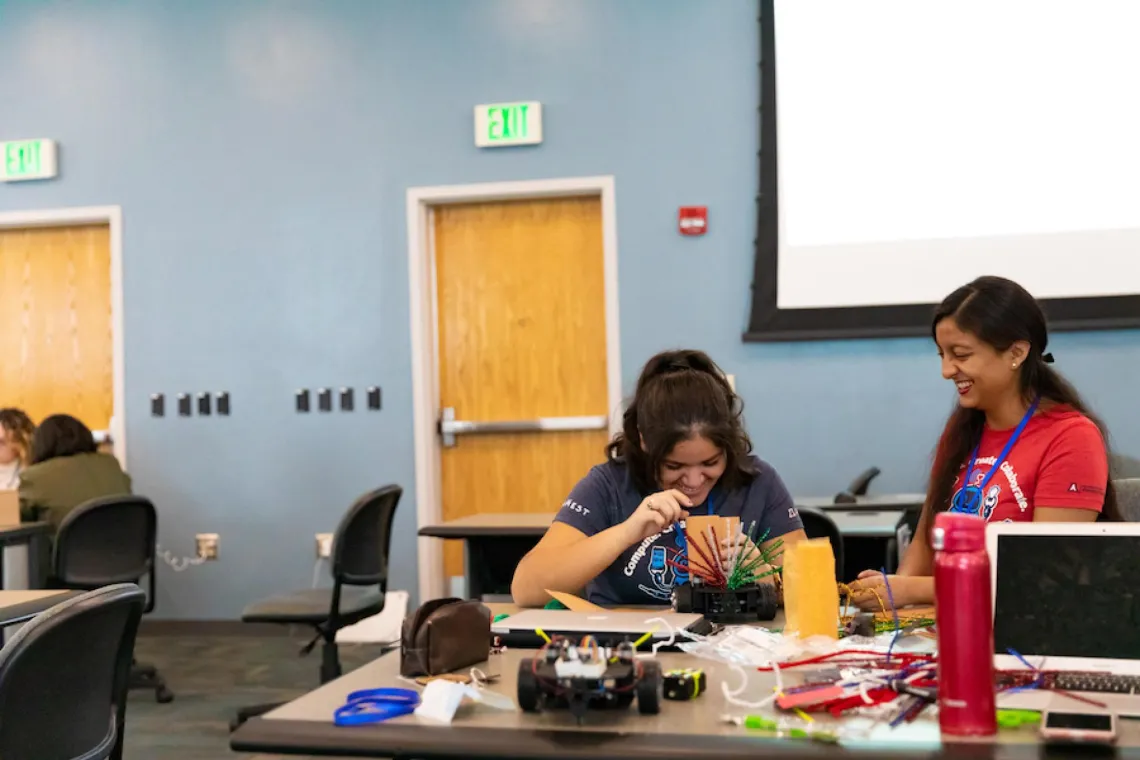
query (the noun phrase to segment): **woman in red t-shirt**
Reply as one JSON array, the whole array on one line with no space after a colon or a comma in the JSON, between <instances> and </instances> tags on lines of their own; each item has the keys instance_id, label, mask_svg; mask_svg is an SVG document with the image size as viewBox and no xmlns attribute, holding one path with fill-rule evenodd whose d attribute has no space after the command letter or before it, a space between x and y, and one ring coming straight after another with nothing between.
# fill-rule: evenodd
<instances>
[{"instance_id":1,"label":"woman in red t-shirt","mask_svg":"<svg viewBox=\"0 0 1140 760\"><path fill-rule=\"evenodd\" d=\"M959 404L949 417L935 452L927 499L915 535L896 575L889 577L891 595L897 606L933 603L933 557L928 534L935 512L953 511L979 515L988 521L1082 522L1121 519L1108 475L1108 459L1104 427L1089 411L1074 388L1050 366L1053 357L1045 351L1048 337L1044 314L1034 298L1019 285L1002 277L983 276L951 293L937 309L932 322L932 334L940 355L943 377L955 383ZM874 610L887 597L881 571L866 570L852 586L859 606Z\"/></svg>"}]
</instances>

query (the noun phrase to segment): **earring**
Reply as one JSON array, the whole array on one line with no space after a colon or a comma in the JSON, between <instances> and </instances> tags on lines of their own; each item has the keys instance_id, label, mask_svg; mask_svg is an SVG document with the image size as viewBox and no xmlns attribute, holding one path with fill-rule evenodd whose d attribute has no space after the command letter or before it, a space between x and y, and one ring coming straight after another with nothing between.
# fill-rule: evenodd
<instances>
[{"instance_id":1,"label":"earring","mask_svg":"<svg viewBox=\"0 0 1140 760\"><path fill-rule=\"evenodd\" d=\"M1012 363L1012 369L1016 370L1018 366L1017 362L1013 362L1015 363Z\"/></svg>"}]
</instances>

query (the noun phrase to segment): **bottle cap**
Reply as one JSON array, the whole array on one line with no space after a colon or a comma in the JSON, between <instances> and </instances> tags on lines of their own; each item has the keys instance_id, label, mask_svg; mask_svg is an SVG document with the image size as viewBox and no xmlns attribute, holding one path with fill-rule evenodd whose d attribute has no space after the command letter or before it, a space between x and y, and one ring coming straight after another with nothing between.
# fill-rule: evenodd
<instances>
[{"instance_id":1,"label":"bottle cap","mask_svg":"<svg viewBox=\"0 0 1140 760\"><path fill-rule=\"evenodd\" d=\"M936 515L932 535L932 548L937 551L959 552L984 550L985 544L985 520L979 516L956 513L943 512Z\"/></svg>"}]
</instances>

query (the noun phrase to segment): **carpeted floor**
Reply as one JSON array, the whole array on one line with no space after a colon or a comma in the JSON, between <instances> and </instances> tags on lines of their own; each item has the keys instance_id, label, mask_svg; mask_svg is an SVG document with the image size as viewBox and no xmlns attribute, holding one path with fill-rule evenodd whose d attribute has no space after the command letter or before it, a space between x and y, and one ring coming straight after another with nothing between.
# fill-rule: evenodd
<instances>
[{"instance_id":1,"label":"carpeted floor","mask_svg":"<svg viewBox=\"0 0 1140 760\"><path fill-rule=\"evenodd\" d=\"M152 692L136 691L131 693L127 715L125 760L214 760L227 757L263 760L278 760L279 756L234 753L228 748L229 721L238 707L267 702L286 701L315 688L319 682L320 651L301 658L297 652L305 642L298 631L298 636L217 636L201 637L140 635L136 649L137 659L157 666L176 698L169 704L156 704ZM341 661L346 672L374 659L382 652L378 646L341 646Z\"/></svg>"}]
</instances>

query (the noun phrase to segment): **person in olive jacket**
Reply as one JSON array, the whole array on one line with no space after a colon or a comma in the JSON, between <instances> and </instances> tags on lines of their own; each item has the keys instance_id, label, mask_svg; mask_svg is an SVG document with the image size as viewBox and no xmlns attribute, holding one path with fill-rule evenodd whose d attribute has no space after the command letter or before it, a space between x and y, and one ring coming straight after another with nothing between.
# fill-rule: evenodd
<instances>
[{"instance_id":1,"label":"person in olive jacket","mask_svg":"<svg viewBox=\"0 0 1140 760\"><path fill-rule=\"evenodd\" d=\"M79 419L59 413L43 420L35 431L32 444L31 464L20 473L19 496L22 521L49 521L56 530L65 516L76 507L94 498L131 493L131 480L113 456L98 452L92 432Z\"/></svg>"}]
</instances>

